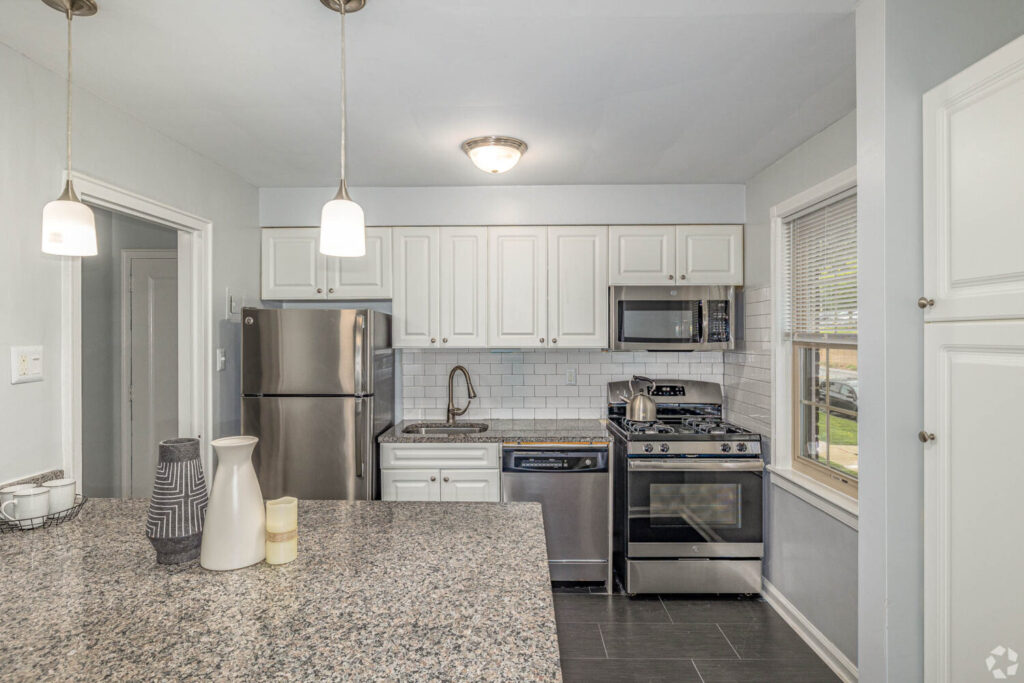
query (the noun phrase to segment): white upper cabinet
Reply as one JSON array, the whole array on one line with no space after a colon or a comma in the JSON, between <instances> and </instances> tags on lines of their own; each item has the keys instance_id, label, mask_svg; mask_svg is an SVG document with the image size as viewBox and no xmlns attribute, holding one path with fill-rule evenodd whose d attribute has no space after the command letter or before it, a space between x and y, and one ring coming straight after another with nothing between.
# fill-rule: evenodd
<instances>
[{"instance_id":1,"label":"white upper cabinet","mask_svg":"<svg viewBox=\"0 0 1024 683\"><path fill-rule=\"evenodd\" d=\"M345 257L325 256L326 266L326 293L328 299L387 299L392 297L392 283L391 228L366 228L366 254L362 257Z\"/></svg>"},{"instance_id":2,"label":"white upper cabinet","mask_svg":"<svg viewBox=\"0 0 1024 683\"><path fill-rule=\"evenodd\" d=\"M924 95L923 101L924 161L924 289L925 321L1009 318L1024 318L1024 124L1024 39L1017 39Z\"/></svg>"},{"instance_id":3,"label":"white upper cabinet","mask_svg":"<svg viewBox=\"0 0 1024 683\"><path fill-rule=\"evenodd\" d=\"M445 227L440 229L440 346L465 348L487 346L487 230L474 227Z\"/></svg>"},{"instance_id":4,"label":"white upper cabinet","mask_svg":"<svg viewBox=\"0 0 1024 683\"><path fill-rule=\"evenodd\" d=\"M686 225L677 227L676 240L676 280L682 284L703 285L743 285L743 225Z\"/></svg>"},{"instance_id":5,"label":"white upper cabinet","mask_svg":"<svg viewBox=\"0 0 1024 683\"><path fill-rule=\"evenodd\" d=\"M319 227L303 228L264 228L261 232L261 298L267 300L368 299L386 299L391 297L391 228L367 228L366 241L367 254L362 257L329 257L319 253Z\"/></svg>"},{"instance_id":6,"label":"white upper cabinet","mask_svg":"<svg viewBox=\"0 0 1024 683\"><path fill-rule=\"evenodd\" d=\"M489 310L488 345L495 347L511 347L522 348L547 346L547 229L543 227L489 227L488 232L488 278Z\"/></svg>"},{"instance_id":7,"label":"white upper cabinet","mask_svg":"<svg viewBox=\"0 0 1024 683\"><path fill-rule=\"evenodd\" d=\"M639 226L610 226L609 231L609 256L608 263L609 283L613 285L650 285L673 284L675 280L675 260L676 226Z\"/></svg>"},{"instance_id":8,"label":"white upper cabinet","mask_svg":"<svg viewBox=\"0 0 1024 683\"><path fill-rule=\"evenodd\" d=\"M261 298L266 300L285 299L323 299L326 288L323 257L319 252L319 228L268 228L261 231Z\"/></svg>"},{"instance_id":9,"label":"white upper cabinet","mask_svg":"<svg viewBox=\"0 0 1024 683\"><path fill-rule=\"evenodd\" d=\"M608 227L581 227L548 227L548 329L551 346L584 348L588 347L605 348L608 344Z\"/></svg>"},{"instance_id":10,"label":"white upper cabinet","mask_svg":"<svg viewBox=\"0 0 1024 683\"><path fill-rule=\"evenodd\" d=\"M439 346L439 286L439 254L440 228L427 227L423 228L394 228L392 232L394 280L394 294L392 310L392 328L393 346L397 348L426 348Z\"/></svg>"}]
</instances>

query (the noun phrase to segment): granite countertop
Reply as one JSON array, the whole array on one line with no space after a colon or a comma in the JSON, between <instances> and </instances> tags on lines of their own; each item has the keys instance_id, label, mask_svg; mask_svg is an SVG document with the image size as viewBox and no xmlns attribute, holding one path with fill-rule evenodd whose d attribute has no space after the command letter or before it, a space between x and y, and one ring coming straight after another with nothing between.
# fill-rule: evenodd
<instances>
[{"instance_id":1,"label":"granite countertop","mask_svg":"<svg viewBox=\"0 0 1024 683\"><path fill-rule=\"evenodd\" d=\"M277 568L263 563L231 572L207 572L194 563L172 567L158 565L143 528L148 501L92 499L77 519L59 526L0 536L0 564L4 569L3 603L4 636L0 650L0 670L5 680L399 680L408 681L463 680L558 681L561 676L541 510L537 503L504 504L302 501L299 508L299 558Z\"/></svg>"},{"instance_id":2,"label":"granite countertop","mask_svg":"<svg viewBox=\"0 0 1024 683\"><path fill-rule=\"evenodd\" d=\"M610 442L604 420L590 419L564 419L518 420L514 419L472 420L458 420L456 424L487 424L489 429L480 433L444 434L404 434L401 430L412 424L431 424L444 425L442 420L414 420L401 422L379 436L379 443L482 443L505 442Z\"/></svg>"}]
</instances>

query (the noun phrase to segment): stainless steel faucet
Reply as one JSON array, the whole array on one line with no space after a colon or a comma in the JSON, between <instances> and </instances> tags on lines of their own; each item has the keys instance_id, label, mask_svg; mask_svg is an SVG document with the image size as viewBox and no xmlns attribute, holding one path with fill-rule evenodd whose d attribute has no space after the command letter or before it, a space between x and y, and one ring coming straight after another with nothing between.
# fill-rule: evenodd
<instances>
[{"instance_id":1,"label":"stainless steel faucet","mask_svg":"<svg viewBox=\"0 0 1024 683\"><path fill-rule=\"evenodd\" d=\"M468 409L471 400L477 396L468 371L463 365L455 365L449 373L448 384L448 397L447 424L451 425L455 423L456 416L464 414ZM453 385L454 377L457 371L461 371L465 378L467 386L468 396L467 404L462 409L456 409L454 405L453 394Z\"/></svg>"}]
</instances>

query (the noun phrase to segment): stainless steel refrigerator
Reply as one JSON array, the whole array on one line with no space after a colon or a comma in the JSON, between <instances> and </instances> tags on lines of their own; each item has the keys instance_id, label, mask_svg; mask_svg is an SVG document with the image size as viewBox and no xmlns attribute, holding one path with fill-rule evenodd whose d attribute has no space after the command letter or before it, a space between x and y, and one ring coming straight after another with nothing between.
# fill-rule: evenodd
<instances>
[{"instance_id":1,"label":"stainless steel refrigerator","mask_svg":"<svg viewBox=\"0 0 1024 683\"><path fill-rule=\"evenodd\" d=\"M391 315L365 309L317 310L242 308L242 433L260 438L253 460L263 495L269 499L287 495L305 499L371 500L380 497L377 476L377 437L394 423L394 352L391 345Z\"/></svg>"}]
</instances>

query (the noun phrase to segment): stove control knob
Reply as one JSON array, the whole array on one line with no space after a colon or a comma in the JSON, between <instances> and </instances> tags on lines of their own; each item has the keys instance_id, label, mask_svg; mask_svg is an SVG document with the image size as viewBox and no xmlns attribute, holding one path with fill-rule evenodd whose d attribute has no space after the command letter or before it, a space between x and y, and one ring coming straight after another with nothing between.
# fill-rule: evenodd
<instances>
[{"instance_id":1,"label":"stove control knob","mask_svg":"<svg viewBox=\"0 0 1024 683\"><path fill-rule=\"evenodd\" d=\"M660 451L663 453L668 453L670 448L670 447L668 443L662 443L660 446Z\"/></svg>"},{"instance_id":2,"label":"stove control knob","mask_svg":"<svg viewBox=\"0 0 1024 683\"><path fill-rule=\"evenodd\" d=\"M644 444L643 449L645 453L649 453L653 452L653 444L649 443L645 443L647 444Z\"/></svg>"},{"instance_id":3,"label":"stove control knob","mask_svg":"<svg viewBox=\"0 0 1024 683\"><path fill-rule=\"evenodd\" d=\"M731 452L732 448L731 445L727 443L723 443L721 446L721 450L723 453L727 453Z\"/></svg>"},{"instance_id":4,"label":"stove control knob","mask_svg":"<svg viewBox=\"0 0 1024 683\"><path fill-rule=\"evenodd\" d=\"M746 443L739 443L736 447L736 451L739 452L746 452L748 447Z\"/></svg>"}]
</instances>

